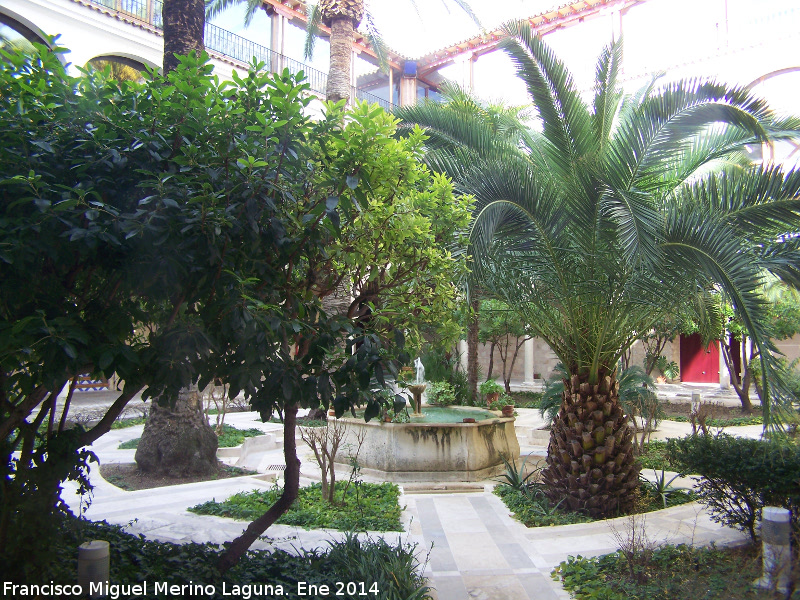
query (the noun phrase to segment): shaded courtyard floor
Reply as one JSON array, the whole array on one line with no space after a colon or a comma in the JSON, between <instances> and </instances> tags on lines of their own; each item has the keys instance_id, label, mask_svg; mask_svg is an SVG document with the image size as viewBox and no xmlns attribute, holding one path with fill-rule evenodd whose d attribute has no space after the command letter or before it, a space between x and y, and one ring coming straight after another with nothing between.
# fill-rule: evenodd
<instances>
[{"instance_id":1,"label":"shaded courtyard floor","mask_svg":"<svg viewBox=\"0 0 800 600\"><path fill-rule=\"evenodd\" d=\"M500 499L491 492L493 482L479 484L449 486L416 484L401 486L405 533L377 533L391 542L398 539L417 544L421 561L427 561L425 572L438 600L458 600L476 598L499 600L547 600L570 597L550 576L552 569L570 555L596 556L616 550L614 529L624 533L630 522L627 518L585 524L529 529L514 519ZM284 463L282 448L273 447L254 455L255 465L264 474L129 492L123 491L102 479L97 468L93 468L90 476L95 488L86 517L126 526L128 531L161 541L221 543L235 538L248 523L217 517L193 515L186 508L211 499L221 500L239 491L270 488ZM726 545L746 542L744 534L712 523L700 505L692 503L643 516L648 537L654 542ZM283 549L325 547L330 539L342 537L341 532L274 525L254 547ZM134 450L117 450L120 442L141 436L142 426L113 430L91 447L103 463L133 463ZM516 425L523 454L544 455L544 445L537 445L533 433L544 423L536 410L520 410ZM227 414L226 422L239 428L258 427L279 437L281 424L260 423L256 413ZM297 448L303 462L303 484L312 483L318 470L306 447ZM665 436L685 435L689 427L684 423L669 423ZM81 499L67 485L63 497L77 513ZM734 428L744 435L757 436L761 426Z\"/></svg>"}]
</instances>

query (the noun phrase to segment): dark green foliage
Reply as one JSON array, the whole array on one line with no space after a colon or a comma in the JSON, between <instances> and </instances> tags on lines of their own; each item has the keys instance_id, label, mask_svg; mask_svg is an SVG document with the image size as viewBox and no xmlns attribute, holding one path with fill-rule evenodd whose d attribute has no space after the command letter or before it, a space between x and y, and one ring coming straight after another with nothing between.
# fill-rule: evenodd
<instances>
[{"instance_id":1,"label":"dark green foliage","mask_svg":"<svg viewBox=\"0 0 800 600\"><path fill-rule=\"evenodd\" d=\"M434 348L425 353L421 357L425 371L425 379L429 382L445 382L451 386L455 399L455 404L464 405L469 403L468 383L466 373L460 367L458 355L452 352ZM428 387L428 396L430 399L430 387Z\"/></svg>"},{"instance_id":2,"label":"dark green foliage","mask_svg":"<svg viewBox=\"0 0 800 600\"><path fill-rule=\"evenodd\" d=\"M33 56L3 53L0 63L0 398L0 563L11 545L5 535L10 520L35 523L57 503L59 481L80 477L77 451L103 434L135 393L167 404L192 383L202 389L213 379L225 380L231 398L241 393L265 419L277 412L332 405L338 415L363 404L367 421L381 413L373 389L384 386L398 363L408 362L404 335L418 336L418 326L434 329L451 321L456 294L452 282L465 268L465 260L450 253L466 236L470 199L453 197L451 183L418 163L423 133L396 140L394 120L376 106L327 106L324 117L312 120L304 113L311 100L301 74L266 74L265 64L253 64L251 73L222 82L214 77L206 55L185 57L167 76L150 72L143 83L117 83L99 76L69 77L57 56L43 47ZM88 432L59 432L54 399L65 385L81 373L118 374L126 386L104 418ZM322 302L343 280L352 282L356 303L343 312L323 310ZM47 451L38 453L37 429L51 422ZM405 310L425 289L425 306ZM289 456L291 478L296 478L296 456Z\"/></svg>"},{"instance_id":3,"label":"dark green foliage","mask_svg":"<svg viewBox=\"0 0 800 600\"><path fill-rule=\"evenodd\" d=\"M444 381L435 381L428 384L426 389L427 403L436 406L449 406L456 403L456 398L455 393L451 385Z\"/></svg>"},{"instance_id":4,"label":"dark green foliage","mask_svg":"<svg viewBox=\"0 0 800 600\"><path fill-rule=\"evenodd\" d=\"M137 449L141 438L137 437L120 443L117 448L121 450L133 449Z\"/></svg>"},{"instance_id":5,"label":"dark green foliage","mask_svg":"<svg viewBox=\"0 0 800 600\"><path fill-rule=\"evenodd\" d=\"M756 540L756 526L763 506L777 506L791 509L795 530L800 524L800 445L778 440L766 441L734 437L724 434L716 436L693 436L667 441L667 455L681 473L700 475L699 485L695 488L699 501L707 506L713 520L748 532L752 539Z\"/></svg>"},{"instance_id":6,"label":"dark green foliage","mask_svg":"<svg viewBox=\"0 0 800 600\"><path fill-rule=\"evenodd\" d=\"M761 561L756 547L732 548L694 548L683 545L661 547L634 566L635 578L631 576L630 560L621 552L595 558L573 557L561 563L553 573L553 577L562 581L565 589L572 593L575 600L675 600L689 598L696 600L771 600L775 597L772 593L754 588L751 583L761 575ZM791 598L800 597L796 592Z\"/></svg>"},{"instance_id":7,"label":"dark green foliage","mask_svg":"<svg viewBox=\"0 0 800 600\"><path fill-rule=\"evenodd\" d=\"M514 513L515 518L528 527L537 527L590 522L594 520L590 517L576 512L570 512L564 509L558 504L554 505L546 496L541 484L533 484L522 489L516 489L511 486L496 486L494 491L504 502L510 511Z\"/></svg>"},{"instance_id":8,"label":"dark green foliage","mask_svg":"<svg viewBox=\"0 0 800 600\"><path fill-rule=\"evenodd\" d=\"M148 419L145 417L135 417L133 418L129 418L121 419L116 421L111 425L111 429L120 429L134 426L139 425L144 425Z\"/></svg>"},{"instance_id":9,"label":"dark green foliage","mask_svg":"<svg viewBox=\"0 0 800 600\"><path fill-rule=\"evenodd\" d=\"M763 415L755 415L710 419L706 422L708 427L718 428L753 425L763 425ZM687 423L691 421L688 417L681 415L675 416L665 416L664 419L674 421Z\"/></svg>"},{"instance_id":10,"label":"dark green foliage","mask_svg":"<svg viewBox=\"0 0 800 600\"><path fill-rule=\"evenodd\" d=\"M360 483L356 486L337 486L336 503L330 504L321 498L321 484L315 484L300 489L297 499L291 509L276 522L283 524L301 526L309 529L320 528L338 529L344 531L403 531L400 522L399 490L396 485L388 483L380 484ZM236 494L222 502L210 501L188 509L198 514L221 516L244 520L251 520L265 512L281 494L282 489L276 487L267 491L253 491Z\"/></svg>"},{"instance_id":11,"label":"dark green foliage","mask_svg":"<svg viewBox=\"0 0 800 600\"><path fill-rule=\"evenodd\" d=\"M663 469L659 471L653 470L654 479L644 478L641 474L643 495L646 498L652 498L657 501L660 500L664 509L677 504L681 504L685 502L676 502L676 499L682 494L686 494L685 490L673 486L672 483L679 478L678 474L668 476Z\"/></svg>"},{"instance_id":12,"label":"dark green foliage","mask_svg":"<svg viewBox=\"0 0 800 600\"><path fill-rule=\"evenodd\" d=\"M218 436L218 447L223 448L240 446L246 438L259 436L265 434L262 430L255 428L250 428L243 430L238 429L230 425L224 424L222 434ZM126 441L119 444L118 449L134 449L138 447L138 443L141 438L137 438Z\"/></svg>"},{"instance_id":13,"label":"dark green foliage","mask_svg":"<svg viewBox=\"0 0 800 600\"><path fill-rule=\"evenodd\" d=\"M207 597L213 600L223 600L222 587L224 582L230 594L233 585L248 585L270 583L284 586L285 598L292 600L297 599L297 582L332 585L337 581L364 581L368 590L373 583L377 583L379 594L359 597L376 597L394 600L426 599L428 589L421 574L423 567L414 555L415 546L407 544L390 545L380 538L361 540L350 535L340 542L331 541L326 549L300 552L298 556L278 550L248 552L237 566L222 576L215 569L220 550L211 544L176 544L151 541L124 532L123 528L106 524L82 521L69 517L60 520L56 535L50 541L47 566L36 580L27 579L23 573L8 571L11 581L30 583L34 581L74 584L77 567L76 547L86 540L99 539L110 541L111 582L123 584L132 584L148 581L149 598L155 598L152 581L173 584L197 583L215 585L217 593ZM342 598L355 600L359 595L346 594ZM253 598L271 598L275 596L253 596Z\"/></svg>"},{"instance_id":14,"label":"dark green foliage","mask_svg":"<svg viewBox=\"0 0 800 600\"><path fill-rule=\"evenodd\" d=\"M250 428L242 430L226 424L223 427L223 432L218 437L218 447L235 447L240 445L244 442L245 438L264 435L263 431L257 428Z\"/></svg>"},{"instance_id":15,"label":"dark green foliage","mask_svg":"<svg viewBox=\"0 0 800 600\"><path fill-rule=\"evenodd\" d=\"M520 487L512 485L499 485L495 487L494 491L504 502L517 519L528 527L542 527L547 526L591 522L597 520L587 515L577 512L570 511L560 503L554 503L548 499L542 484L534 483ZM636 513L644 513L659 510L666 508L663 504L665 499L651 484L643 483L639 489L639 496L636 505ZM666 507L672 507L694 501L696 496L681 490L666 494Z\"/></svg>"},{"instance_id":16,"label":"dark green foliage","mask_svg":"<svg viewBox=\"0 0 800 600\"><path fill-rule=\"evenodd\" d=\"M540 408L543 396L542 392L522 391L512 392L507 396L509 396L513 405L518 408Z\"/></svg>"},{"instance_id":17,"label":"dark green foliage","mask_svg":"<svg viewBox=\"0 0 800 600\"><path fill-rule=\"evenodd\" d=\"M675 470L668 458L666 449L668 442L660 440L652 440L645 444L643 452L638 457L639 462L641 463L642 469L669 470Z\"/></svg>"}]
</instances>

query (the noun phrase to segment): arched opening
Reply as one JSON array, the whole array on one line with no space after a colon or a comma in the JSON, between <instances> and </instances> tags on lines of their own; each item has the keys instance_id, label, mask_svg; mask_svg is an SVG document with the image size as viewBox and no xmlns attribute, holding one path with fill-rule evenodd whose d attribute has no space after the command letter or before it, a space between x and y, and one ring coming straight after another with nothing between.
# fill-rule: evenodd
<instances>
[{"instance_id":1,"label":"arched opening","mask_svg":"<svg viewBox=\"0 0 800 600\"><path fill-rule=\"evenodd\" d=\"M51 47L46 38L43 32L34 27L28 25L8 14L0 11L0 47L8 51L31 53L35 51L32 42L39 43Z\"/></svg>"},{"instance_id":2,"label":"arched opening","mask_svg":"<svg viewBox=\"0 0 800 600\"><path fill-rule=\"evenodd\" d=\"M86 65L96 70L102 70L109 69L111 78L117 81L141 81L143 78L143 73L146 69L146 65L141 61L127 57L115 55L104 55L93 58Z\"/></svg>"},{"instance_id":3,"label":"arched opening","mask_svg":"<svg viewBox=\"0 0 800 600\"><path fill-rule=\"evenodd\" d=\"M770 106L780 114L786 115L795 114L797 99L800 95L800 66L793 66L775 70L761 76L754 80L747 86L751 91L767 100ZM754 149L752 158L758 161L781 163L787 168L800 165L800 144L794 141L783 140Z\"/></svg>"}]
</instances>

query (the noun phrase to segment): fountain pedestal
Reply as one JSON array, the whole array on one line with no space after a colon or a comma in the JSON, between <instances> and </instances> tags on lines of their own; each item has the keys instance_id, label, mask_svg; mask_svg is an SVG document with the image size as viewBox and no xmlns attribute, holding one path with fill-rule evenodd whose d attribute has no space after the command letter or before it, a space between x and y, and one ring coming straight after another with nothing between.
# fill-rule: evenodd
<instances>
[{"instance_id":1,"label":"fountain pedestal","mask_svg":"<svg viewBox=\"0 0 800 600\"><path fill-rule=\"evenodd\" d=\"M408 384L407 389L411 392L413 400L413 408L414 412L412 416L421 416L421 398L422 394L426 388L426 383L417 383L415 384Z\"/></svg>"}]
</instances>

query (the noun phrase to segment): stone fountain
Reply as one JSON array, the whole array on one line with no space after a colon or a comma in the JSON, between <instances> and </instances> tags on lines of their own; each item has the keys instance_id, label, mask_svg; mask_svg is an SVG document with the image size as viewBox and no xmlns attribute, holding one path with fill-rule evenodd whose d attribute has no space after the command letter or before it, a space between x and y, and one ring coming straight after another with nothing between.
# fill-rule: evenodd
<instances>
[{"instance_id":1,"label":"stone fountain","mask_svg":"<svg viewBox=\"0 0 800 600\"><path fill-rule=\"evenodd\" d=\"M347 426L351 448L361 447L357 457L349 456L347 452L337 454L336 462L345 465L350 464L350 458L356 458L363 474L382 481L406 482L477 481L500 474L505 470L503 458L513 463L519 458L520 450L515 431L513 417L498 417L486 410L451 407L456 417L446 422L431 420L431 414L443 409L426 407L427 416L422 414L421 397L426 387L422 362L418 357L415 361L416 373L415 382L406 386L413 396L414 412L410 423L382 422L376 419L366 422L361 418L341 417ZM484 418L464 420L459 413L466 417L473 417L476 410L486 414Z\"/></svg>"}]
</instances>

